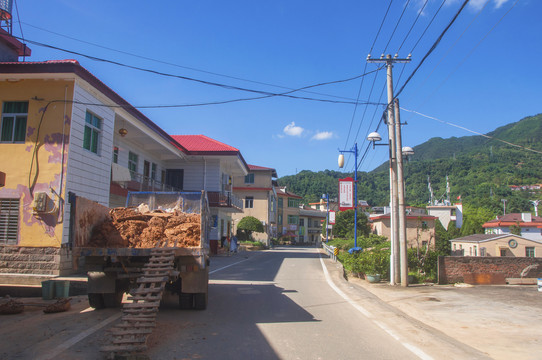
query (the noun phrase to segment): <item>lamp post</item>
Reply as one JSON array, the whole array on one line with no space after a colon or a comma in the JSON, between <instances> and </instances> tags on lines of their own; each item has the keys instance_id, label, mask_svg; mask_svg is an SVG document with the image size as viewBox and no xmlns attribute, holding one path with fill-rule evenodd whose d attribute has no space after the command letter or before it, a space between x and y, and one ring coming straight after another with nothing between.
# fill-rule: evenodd
<instances>
[{"instance_id":1,"label":"lamp post","mask_svg":"<svg viewBox=\"0 0 542 360\"><path fill-rule=\"evenodd\" d=\"M328 237L329 219L329 194L322 194L322 198L320 200L321 205L323 205L323 201L325 198L326 202L326 243L327 245L328 241Z\"/></svg>"},{"instance_id":2,"label":"lamp post","mask_svg":"<svg viewBox=\"0 0 542 360\"><path fill-rule=\"evenodd\" d=\"M358 163L357 159L358 155L358 151L357 142L356 142L351 150L339 150L340 154L338 160L339 169L344 166L344 157L343 153L353 153L355 158L354 184L354 208L355 212L354 225L354 248L356 251L359 250L357 246L357 209L358 205L357 194L357 181Z\"/></svg>"}]
</instances>

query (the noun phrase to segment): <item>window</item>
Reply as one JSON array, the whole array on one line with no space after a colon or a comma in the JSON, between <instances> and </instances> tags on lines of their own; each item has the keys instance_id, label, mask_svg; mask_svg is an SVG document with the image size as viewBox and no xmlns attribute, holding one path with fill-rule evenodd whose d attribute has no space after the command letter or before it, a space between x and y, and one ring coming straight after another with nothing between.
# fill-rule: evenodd
<instances>
[{"instance_id":1,"label":"window","mask_svg":"<svg viewBox=\"0 0 542 360\"><path fill-rule=\"evenodd\" d=\"M138 167L138 155L132 152L129 152L128 161L128 166L129 170L133 173L137 173Z\"/></svg>"},{"instance_id":2,"label":"window","mask_svg":"<svg viewBox=\"0 0 542 360\"><path fill-rule=\"evenodd\" d=\"M283 198L278 198L278 208L281 209L283 208Z\"/></svg>"},{"instance_id":3,"label":"window","mask_svg":"<svg viewBox=\"0 0 542 360\"><path fill-rule=\"evenodd\" d=\"M500 249L500 255L501 257L505 257L506 255L506 249Z\"/></svg>"},{"instance_id":4,"label":"window","mask_svg":"<svg viewBox=\"0 0 542 360\"><path fill-rule=\"evenodd\" d=\"M157 166L155 163L152 163L151 166L151 179L156 180Z\"/></svg>"},{"instance_id":5,"label":"window","mask_svg":"<svg viewBox=\"0 0 542 360\"><path fill-rule=\"evenodd\" d=\"M300 201L300 199L288 198L288 207L299 207Z\"/></svg>"},{"instance_id":6,"label":"window","mask_svg":"<svg viewBox=\"0 0 542 360\"><path fill-rule=\"evenodd\" d=\"M300 218L299 221L299 226L304 226L304 220L306 219Z\"/></svg>"},{"instance_id":7,"label":"window","mask_svg":"<svg viewBox=\"0 0 542 360\"><path fill-rule=\"evenodd\" d=\"M428 229L428 225L426 221L422 221L421 225L421 229L423 230L427 230Z\"/></svg>"},{"instance_id":8,"label":"window","mask_svg":"<svg viewBox=\"0 0 542 360\"><path fill-rule=\"evenodd\" d=\"M427 247L428 243L427 241L422 241L422 247L425 247L423 248Z\"/></svg>"},{"instance_id":9,"label":"window","mask_svg":"<svg viewBox=\"0 0 542 360\"><path fill-rule=\"evenodd\" d=\"M312 227L312 219L310 218L308 218L308 226L309 228Z\"/></svg>"},{"instance_id":10,"label":"window","mask_svg":"<svg viewBox=\"0 0 542 360\"><path fill-rule=\"evenodd\" d=\"M86 114L86 119L84 131L83 148L92 152L98 155L99 139L101 134L102 120L93 114L87 111Z\"/></svg>"},{"instance_id":11,"label":"window","mask_svg":"<svg viewBox=\"0 0 542 360\"><path fill-rule=\"evenodd\" d=\"M254 182L254 174L252 173L245 176L245 184L253 184Z\"/></svg>"},{"instance_id":12,"label":"window","mask_svg":"<svg viewBox=\"0 0 542 360\"><path fill-rule=\"evenodd\" d=\"M299 220L298 216L294 215L288 215L288 224L293 224L297 225L299 221Z\"/></svg>"},{"instance_id":13,"label":"window","mask_svg":"<svg viewBox=\"0 0 542 360\"><path fill-rule=\"evenodd\" d=\"M472 247L474 248L474 256L478 256L477 250L477 246Z\"/></svg>"},{"instance_id":14,"label":"window","mask_svg":"<svg viewBox=\"0 0 542 360\"><path fill-rule=\"evenodd\" d=\"M253 206L254 198L251 196L247 196L245 199L245 208L253 208Z\"/></svg>"},{"instance_id":15,"label":"window","mask_svg":"<svg viewBox=\"0 0 542 360\"><path fill-rule=\"evenodd\" d=\"M26 132L28 108L28 102L4 102L3 107L1 126L1 130L0 141L12 143L19 142L24 142L26 137Z\"/></svg>"},{"instance_id":16,"label":"window","mask_svg":"<svg viewBox=\"0 0 542 360\"><path fill-rule=\"evenodd\" d=\"M525 249L526 251L526 255L524 256L529 257L535 257L535 248L533 247L526 247Z\"/></svg>"},{"instance_id":17,"label":"window","mask_svg":"<svg viewBox=\"0 0 542 360\"><path fill-rule=\"evenodd\" d=\"M113 163L118 163L119 148L115 146L113 149Z\"/></svg>"},{"instance_id":18,"label":"window","mask_svg":"<svg viewBox=\"0 0 542 360\"><path fill-rule=\"evenodd\" d=\"M0 199L0 244L17 244L18 230L19 208L20 200L15 198L9 199Z\"/></svg>"},{"instance_id":19,"label":"window","mask_svg":"<svg viewBox=\"0 0 542 360\"><path fill-rule=\"evenodd\" d=\"M278 225L282 225L283 223L283 216L282 214L278 214Z\"/></svg>"}]
</instances>

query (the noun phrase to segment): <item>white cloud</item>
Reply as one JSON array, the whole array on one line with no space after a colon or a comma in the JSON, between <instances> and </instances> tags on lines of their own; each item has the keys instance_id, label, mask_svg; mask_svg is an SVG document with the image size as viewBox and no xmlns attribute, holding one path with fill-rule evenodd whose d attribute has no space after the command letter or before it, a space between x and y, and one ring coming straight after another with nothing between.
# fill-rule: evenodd
<instances>
[{"instance_id":1,"label":"white cloud","mask_svg":"<svg viewBox=\"0 0 542 360\"><path fill-rule=\"evenodd\" d=\"M303 128L299 126L295 126L295 122L291 122L291 123L285 126L283 130L283 131L286 135L293 136L301 136L304 131L304 129Z\"/></svg>"},{"instance_id":2,"label":"white cloud","mask_svg":"<svg viewBox=\"0 0 542 360\"><path fill-rule=\"evenodd\" d=\"M325 131L321 131L323 132L318 132L311 138L314 140L324 140L329 139L333 137L333 132Z\"/></svg>"},{"instance_id":3,"label":"white cloud","mask_svg":"<svg viewBox=\"0 0 542 360\"><path fill-rule=\"evenodd\" d=\"M499 8L507 2L509 1L507 0L495 0L495 8L497 9Z\"/></svg>"}]
</instances>

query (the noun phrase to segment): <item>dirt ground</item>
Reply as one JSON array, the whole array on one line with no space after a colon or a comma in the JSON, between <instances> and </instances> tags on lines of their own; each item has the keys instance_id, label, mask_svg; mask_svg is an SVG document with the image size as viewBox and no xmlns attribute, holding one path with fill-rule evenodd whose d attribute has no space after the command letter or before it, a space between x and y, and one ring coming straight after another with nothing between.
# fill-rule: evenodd
<instances>
[{"instance_id":1,"label":"dirt ground","mask_svg":"<svg viewBox=\"0 0 542 360\"><path fill-rule=\"evenodd\" d=\"M161 211L147 212L141 212L136 208L116 208L110 210L110 218L94 228L88 246L93 247L123 247L146 248L166 246L188 247L199 246L200 238L200 215L184 213L178 210L168 213Z\"/></svg>"}]
</instances>

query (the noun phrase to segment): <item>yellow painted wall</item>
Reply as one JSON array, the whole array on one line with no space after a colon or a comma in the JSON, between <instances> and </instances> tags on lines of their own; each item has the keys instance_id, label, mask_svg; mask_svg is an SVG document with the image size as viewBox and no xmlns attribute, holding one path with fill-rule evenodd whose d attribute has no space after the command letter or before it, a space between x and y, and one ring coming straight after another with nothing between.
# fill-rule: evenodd
<instances>
[{"instance_id":1,"label":"yellow painted wall","mask_svg":"<svg viewBox=\"0 0 542 360\"><path fill-rule=\"evenodd\" d=\"M29 101L26 138L24 144L0 143L0 171L6 173L6 185L0 189L0 198L20 198L19 235L18 246L43 247L61 247L63 224L63 214L58 212L38 215L33 214L33 194L45 191L58 207L59 198L51 192L51 187L57 192L61 191L60 198L65 199L64 193L66 180L66 165L68 157L70 122L72 107L71 103L65 103L64 98L73 99L74 80L47 80L25 79L16 80L16 74L8 81L4 76L0 80L0 101ZM63 124L65 144L63 148L62 143ZM63 171L62 190L60 190L60 182ZM53 100L59 100L49 104L44 114L47 103ZM64 166L61 164L64 151Z\"/></svg>"}]
</instances>

